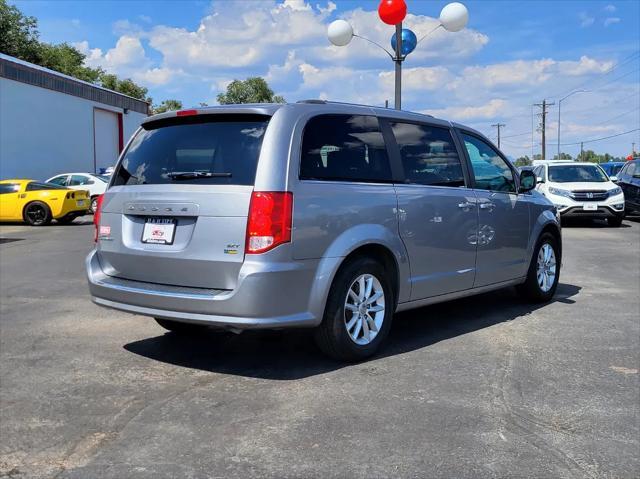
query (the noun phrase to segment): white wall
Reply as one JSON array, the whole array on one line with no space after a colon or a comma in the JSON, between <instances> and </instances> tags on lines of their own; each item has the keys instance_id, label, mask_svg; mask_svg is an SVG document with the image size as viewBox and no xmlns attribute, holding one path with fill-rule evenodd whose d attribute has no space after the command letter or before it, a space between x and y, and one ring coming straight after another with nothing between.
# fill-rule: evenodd
<instances>
[{"instance_id":1,"label":"white wall","mask_svg":"<svg viewBox=\"0 0 640 479\"><path fill-rule=\"evenodd\" d=\"M44 180L61 172L94 172L94 134L93 130L94 106L120 113L122 109L0 77L0 179L15 178L26 178ZM135 131L146 115L130 111L123 118L124 145Z\"/></svg>"}]
</instances>

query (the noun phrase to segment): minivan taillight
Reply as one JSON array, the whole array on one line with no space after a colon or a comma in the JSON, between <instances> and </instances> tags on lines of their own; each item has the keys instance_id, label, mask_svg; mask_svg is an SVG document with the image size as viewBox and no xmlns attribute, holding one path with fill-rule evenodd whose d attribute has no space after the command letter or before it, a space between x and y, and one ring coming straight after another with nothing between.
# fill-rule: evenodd
<instances>
[{"instance_id":1,"label":"minivan taillight","mask_svg":"<svg viewBox=\"0 0 640 479\"><path fill-rule=\"evenodd\" d=\"M102 194L97 197L97 202L96 200L97 205L96 210L94 213L93 222L95 227L94 238L94 242L97 242L98 238L98 233L100 226L100 220L102 204L104 195Z\"/></svg>"},{"instance_id":2,"label":"minivan taillight","mask_svg":"<svg viewBox=\"0 0 640 479\"><path fill-rule=\"evenodd\" d=\"M281 244L291 242L293 194L289 192L258 192L254 191L251 196L247 228L245 253L252 254L257 254L266 252Z\"/></svg>"}]
</instances>

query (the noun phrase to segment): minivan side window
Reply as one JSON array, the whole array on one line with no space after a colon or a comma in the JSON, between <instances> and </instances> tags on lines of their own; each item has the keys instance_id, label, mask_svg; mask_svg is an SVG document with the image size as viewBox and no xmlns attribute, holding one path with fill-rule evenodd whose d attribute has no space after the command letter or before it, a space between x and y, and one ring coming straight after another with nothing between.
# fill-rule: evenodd
<instances>
[{"instance_id":1,"label":"minivan side window","mask_svg":"<svg viewBox=\"0 0 640 479\"><path fill-rule=\"evenodd\" d=\"M373 182L391 182L392 178L390 165L383 136L380 130L377 116L327 114L314 117L308 121L303 132L300 172L300 179Z\"/></svg>"},{"instance_id":2,"label":"minivan side window","mask_svg":"<svg viewBox=\"0 0 640 479\"><path fill-rule=\"evenodd\" d=\"M464 176L460 159L450 131L446 128L411 123L391 122L390 124L399 149L406 182L427 185L456 187L465 186Z\"/></svg>"},{"instance_id":3,"label":"minivan side window","mask_svg":"<svg viewBox=\"0 0 640 479\"><path fill-rule=\"evenodd\" d=\"M461 132L470 160L475 179L475 188L485 190L500 192L514 193L517 191L512 170L505 161L494 148L484 141L474 136Z\"/></svg>"}]
</instances>

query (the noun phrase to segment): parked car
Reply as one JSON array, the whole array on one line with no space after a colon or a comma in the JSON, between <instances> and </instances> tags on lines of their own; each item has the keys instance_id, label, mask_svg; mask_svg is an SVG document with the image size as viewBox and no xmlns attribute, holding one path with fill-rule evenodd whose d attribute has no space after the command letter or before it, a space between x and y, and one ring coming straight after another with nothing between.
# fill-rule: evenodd
<instances>
[{"instance_id":1,"label":"parked car","mask_svg":"<svg viewBox=\"0 0 640 479\"><path fill-rule=\"evenodd\" d=\"M535 167L534 172L537 178L537 190L555 204L562 218L573 217L595 218L606 219L610 226L619 227L624 217L625 201L622 189L614 183L610 179L599 165L592 163L564 162L549 162Z\"/></svg>"},{"instance_id":2,"label":"parked car","mask_svg":"<svg viewBox=\"0 0 640 479\"><path fill-rule=\"evenodd\" d=\"M599 164L611 179L614 181L618 174L620 170L625 164L625 162L606 162Z\"/></svg>"},{"instance_id":3,"label":"parked car","mask_svg":"<svg viewBox=\"0 0 640 479\"><path fill-rule=\"evenodd\" d=\"M106 191L109 180L108 176L92 174L93 173L65 173L54 176L45 181L49 183L78 190L85 190L89 191L91 200L90 205L90 211L94 213L97 206L97 198Z\"/></svg>"},{"instance_id":4,"label":"parked car","mask_svg":"<svg viewBox=\"0 0 640 479\"><path fill-rule=\"evenodd\" d=\"M87 191L78 191L59 186L26 179L10 179L0 181L0 221L22 221L33 226L40 226L49 224L53 219L62 224L70 223L76 218L85 214L89 203L89 195Z\"/></svg>"},{"instance_id":5,"label":"parked car","mask_svg":"<svg viewBox=\"0 0 640 479\"><path fill-rule=\"evenodd\" d=\"M619 171L616 182L619 187L623 190L625 199L625 213L628 215L633 215L640 214L640 159L636 159L625 163L624 167Z\"/></svg>"},{"instance_id":6,"label":"parked car","mask_svg":"<svg viewBox=\"0 0 640 479\"><path fill-rule=\"evenodd\" d=\"M238 332L245 329L313 327L320 349L341 360L358 360L375 353L388 334L394 312L515 285L523 296L533 301L550 301L557 287L561 261L561 230L554 206L535 190L535 177L531 171L519 174L496 147L481 134L465 126L410 112L320 101L281 105L234 105L170 112L146 118L117 166L109 189L101 198L96 217L96 247L85 260L91 297L97 304L155 318L160 325L173 332L194 332L206 325Z\"/></svg>"}]
</instances>

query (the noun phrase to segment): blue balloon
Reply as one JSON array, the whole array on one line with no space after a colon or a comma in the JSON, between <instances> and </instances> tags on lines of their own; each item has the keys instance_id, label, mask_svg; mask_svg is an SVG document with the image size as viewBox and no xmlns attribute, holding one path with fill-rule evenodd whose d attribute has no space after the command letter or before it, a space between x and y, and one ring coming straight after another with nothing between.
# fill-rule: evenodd
<instances>
[{"instance_id":1,"label":"blue balloon","mask_svg":"<svg viewBox=\"0 0 640 479\"><path fill-rule=\"evenodd\" d=\"M403 57L409 54L416 48L417 42L417 38L414 32L409 29L402 29L402 44L401 53ZM394 53L396 49L396 36L394 33L391 39L391 45Z\"/></svg>"}]
</instances>

